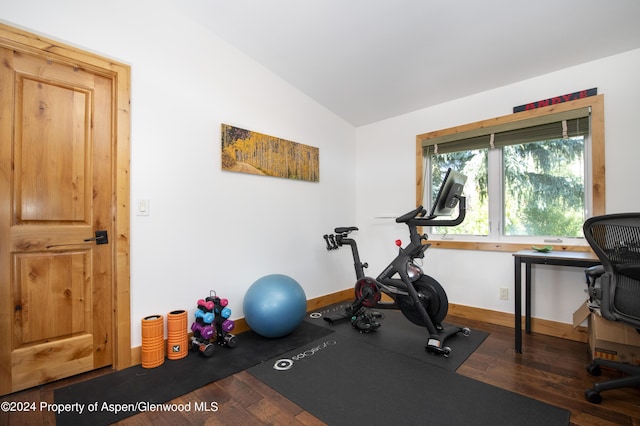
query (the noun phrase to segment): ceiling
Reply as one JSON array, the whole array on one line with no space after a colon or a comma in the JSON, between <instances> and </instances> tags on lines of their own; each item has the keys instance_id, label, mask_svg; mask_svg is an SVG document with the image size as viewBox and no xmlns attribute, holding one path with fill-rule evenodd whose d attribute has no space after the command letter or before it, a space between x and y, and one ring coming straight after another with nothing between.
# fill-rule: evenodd
<instances>
[{"instance_id":1,"label":"ceiling","mask_svg":"<svg viewBox=\"0 0 640 426\"><path fill-rule=\"evenodd\" d=\"M532 1L492 0L191 0L175 5L211 31L354 126L360 126L622 52L640 48L640 0L538 0ZM559 93L540 93L541 98Z\"/></svg>"}]
</instances>

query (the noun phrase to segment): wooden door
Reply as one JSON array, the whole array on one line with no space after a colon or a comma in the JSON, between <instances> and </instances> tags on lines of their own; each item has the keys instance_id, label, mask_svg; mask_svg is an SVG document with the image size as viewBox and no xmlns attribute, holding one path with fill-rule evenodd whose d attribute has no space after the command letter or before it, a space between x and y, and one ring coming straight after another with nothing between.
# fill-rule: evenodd
<instances>
[{"instance_id":1,"label":"wooden door","mask_svg":"<svg viewBox=\"0 0 640 426\"><path fill-rule=\"evenodd\" d=\"M0 300L0 393L5 394L112 364L114 343L114 223L115 216L114 165L114 88L112 79L72 65L32 53L0 48L0 92L2 105L0 111L0 164L4 165L0 177L0 262ZM106 238L93 240L96 231L106 231Z\"/></svg>"}]
</instances>

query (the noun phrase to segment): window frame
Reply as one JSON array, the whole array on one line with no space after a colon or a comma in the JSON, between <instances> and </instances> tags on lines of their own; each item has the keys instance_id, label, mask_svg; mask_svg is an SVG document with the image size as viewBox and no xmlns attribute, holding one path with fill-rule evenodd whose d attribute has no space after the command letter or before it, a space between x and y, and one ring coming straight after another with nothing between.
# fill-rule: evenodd
<instances>
[{"instance_id":1,"label":"window frame","mask_svg":"<svg viewBox=\"0 0 640 426\"><path fill-rule=\"evenodd\" d=\"M592 192L591 201L590 216L604 215L606 210L605 201L606 197L605 188L605 143L604 120L604 95L599 95L520 112L436 131L416 135L416 205L423 203L424 183L423 145L430 139L476 131L483 129L511 124L516 125L520 122L576 109L591 108L591 174L590 179ZM499 251L506 251L511 252L531 248L531 244L499 241L493 242L446 240L435 237L429 240L433 247L459 249ZM558 244L553 247L557 250L574 251L590 251L589 245Z\"/></svg>"}]
</instances>

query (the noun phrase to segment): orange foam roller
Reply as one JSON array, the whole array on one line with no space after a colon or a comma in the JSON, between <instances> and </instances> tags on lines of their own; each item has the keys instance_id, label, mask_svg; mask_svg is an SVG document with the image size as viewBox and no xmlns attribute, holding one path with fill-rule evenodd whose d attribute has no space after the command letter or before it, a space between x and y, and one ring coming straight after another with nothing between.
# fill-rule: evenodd
<instances>
[{"instance_id":1,"label":"orange foam roller","mask_svg":"<svg viewBox=\"0 0 640 426\"><path fill-rule=\"evenodd\" d=\"M188 354L188 341L187 326L188 320L187 315L187 311L183 310L171 311L167 316L167 357L172 360L180 359L184 357Z\"/></svg>"},{"instance_id":2,"label":"orange foam roller","mask_svg":"<svg viewBox=\"0 0 640 426\"><path fill-rule=\"evenodd\" d=\"M143 318L141 322L142 330L142 344L141 359L143 368L153 368L163 364L165 356L164 335L164 319L162 315L153 315Z\"/></svg>"}]
</instances>

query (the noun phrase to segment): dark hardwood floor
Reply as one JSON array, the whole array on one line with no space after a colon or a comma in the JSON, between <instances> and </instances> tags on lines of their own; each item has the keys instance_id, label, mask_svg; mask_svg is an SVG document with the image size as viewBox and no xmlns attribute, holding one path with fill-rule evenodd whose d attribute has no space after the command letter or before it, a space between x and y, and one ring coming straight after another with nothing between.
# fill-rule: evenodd
<instances>
[{"instance_id":1,"label":"dark hardwood floor","mask_svg":"<svg viewBox=\"0 0 640 426\"><path fill-rule=\"evenodd\" d=\"M525 335L523 339L523 354L515 354L513 329L505 327L449 316L448 321L490 332L489 336L458 370L460 374L570 410L572 425L640 425L640 389L628 389L603 392L603 403L591 404L585 400L584 392L594 381L616 376L614 372L604 370L601 378L593 378L585 371L589 356L586 344L542 335ZM175 403L217 403L217 411L162 414L148 412L133 416L118 423L120 425L243 425L271 424L276 425L324 425L318 419L265 385L245 371L221 380L171 401ZM54 388L111 372L106 369L1 397L0 401L32 401L39 405L41 401L53 403ZM49 412L37 410L29 413L0 412L0 425L55 425L55 415Z\"/></svg>"}]
</instances>

